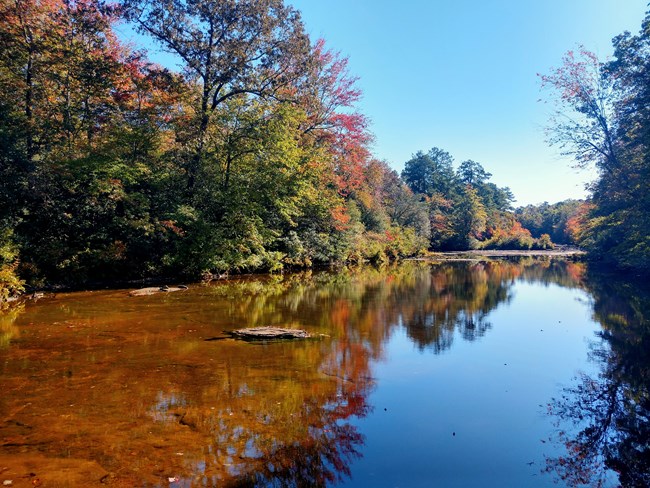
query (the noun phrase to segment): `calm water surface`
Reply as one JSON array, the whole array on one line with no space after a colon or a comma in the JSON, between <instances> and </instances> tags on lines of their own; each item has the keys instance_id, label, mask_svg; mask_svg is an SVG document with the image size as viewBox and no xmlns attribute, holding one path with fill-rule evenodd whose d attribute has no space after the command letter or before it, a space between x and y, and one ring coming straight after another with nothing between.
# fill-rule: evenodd
<instances>
[{"instance_id":1,"label":"calm water surface","mask_svg":"<svg viewBox=\"0 0 650 488\"><path fill-rule=\"evenodd\" d=\"M117 486L121 487L302 486L416 487L650 486L650 323L650 295L644 287L589 273L581 262L525 259L519 261L408 263L381 270L371 268L255 278L192 286L187 291L130 298L127 290L57 294L0 316L0 480L12 480L14 486ZM253 344L227 338L223 331L262 324L304 328L318 337L312 341Z\"/></svg>"}]
</instances>

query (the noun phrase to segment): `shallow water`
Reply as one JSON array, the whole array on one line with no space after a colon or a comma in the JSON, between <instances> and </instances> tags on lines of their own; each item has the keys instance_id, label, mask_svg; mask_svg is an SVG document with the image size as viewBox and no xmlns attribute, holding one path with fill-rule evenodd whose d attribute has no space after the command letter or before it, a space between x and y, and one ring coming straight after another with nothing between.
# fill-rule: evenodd
<instances>
[{"instance_id":1,"label":"shallow water","mask_svg":"<svg viewBox=\"0 0 650 488\"><path fill-rule=\"evenodd\" d=\"M648 430L648 294L638 287L588 273L581 262L527 259L516 261L437 263L408 263L380 270L371 268L248 278L191 287L179 292L132 298L126 290L58 294L0 316L1 417L0 480L12 480L14 486L351 486L396 487L577 486L579 482L616 486L628 478L647 479ZM227 338L223 331L259 325L278 325L307 329L316 339L255 344Z\"/></svg>"}]
</instances>

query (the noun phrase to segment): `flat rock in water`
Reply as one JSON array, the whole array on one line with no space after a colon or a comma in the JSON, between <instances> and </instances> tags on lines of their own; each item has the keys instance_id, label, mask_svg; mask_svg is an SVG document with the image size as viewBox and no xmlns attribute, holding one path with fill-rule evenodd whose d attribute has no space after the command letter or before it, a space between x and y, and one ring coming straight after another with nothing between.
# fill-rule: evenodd
<instances>
[{"instance_id":1,"label":"flat rock in water","mask_svg":"<svg viewBox=\"0 0 650 488\"><path fill-rule=\"evenodd\" d=\"M167 293L180 291L185 289L188 287L171 287L165 286L163 287L151 287L143 288L135 290L129 292L129 296L148 296L160 293Z\"/></svg>"},{"instance_id":2,"label":"flat rock in water","mask_svg":"<svg viewBox=\"0 0 650 488\"><path fill-rule=\"evenodd\" d=\"M312 337L306 330L285 328L277 327L267 326L265 327L259 327L239 329L227 332L231 335L237 338L248 340L288 339L303 339Z\"/></svg>"}]
</instances>

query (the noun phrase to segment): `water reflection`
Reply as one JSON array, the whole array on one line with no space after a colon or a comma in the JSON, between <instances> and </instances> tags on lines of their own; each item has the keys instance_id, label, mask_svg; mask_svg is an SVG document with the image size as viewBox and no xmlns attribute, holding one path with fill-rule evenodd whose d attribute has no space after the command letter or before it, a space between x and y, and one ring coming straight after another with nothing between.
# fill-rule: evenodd
<instances>
[{"instance_id":1,"label":"water reflection","mask_svg":"<svg viewBox=\"0 0 650 488\"><path fill-rule=\"evenodd\" d=\"M430 350L437 354L451 347L456 334L466 341L473 341L483 336L493 325L486 319L490 312L502 303L507 303L512 299L511 290L516 280L547 285L553 283L569 288L582 286L582 278L585 268L583 264L559 260L525 258L520 259L467 263L448 263L424 270L416 274L406 290L402 290L395 297L398 317L392 317L391 324L400 323L406 327L408 335L421 350Z\"/></svg>"},{"instance_id":2,"label":"water reflection","mask_svg":"<svg viewBox=\"0 0 650 488\"><path fill-rule=\"evenodd\" d=\"M598 341L593 344L592 359L601 367L598 376L581 375L576 384L564 390L563 395L549 404L549 411L556 419L559 430L556 440L566 445L566 455L549 459L547 469L570 486L606 486L617 478L622 487L650 487L650 290L647 284L622 281L616 277L593 274L588 282L593 298L594 315L603 328Z\"/></svg>"},{"instance_id":3,"label":"water reflection","mask_svg":"<svg viewBox=\"0 0 650 488\"><path fill-rule=\"evenodd\" d=\"M363 454L364 438L351 421L373 412L368 399L375 386L373 366L385 357L385 345L396 330L404 328L408 337L422 350L438 353L448 350L455 340L475 341L490 331L489 312L511 299L515 281L583 288L584 265L567 261L526 259L467 263L410 263L381 270L370 268L241 279L167 295L132 298L122 291L64 295L34 304L2 320L0 358L3 385L0 464L8 468L3 477L24 476L39 466L39 479L70 486L92 486L110 482L124 486L169 486L169 479L178 486L330 486L350 474L350 462ZM254 345L231 340L206 340L222 337L222 330L257 325L300 326L319 336L319 340Z\"/></svg>"},{"instance_id":4,"label":"water reflection","mask_svg":"<svg viewBox=\"0 0 650 488\"><path fill-rule=\"evenodd\" d=\"M19 335L19 328L15 326L15 321L20 314L24 312L24 304L20 304L4 311L0 307L0 349L9 346L10 342Z\"/></svg>"}]
</instances>

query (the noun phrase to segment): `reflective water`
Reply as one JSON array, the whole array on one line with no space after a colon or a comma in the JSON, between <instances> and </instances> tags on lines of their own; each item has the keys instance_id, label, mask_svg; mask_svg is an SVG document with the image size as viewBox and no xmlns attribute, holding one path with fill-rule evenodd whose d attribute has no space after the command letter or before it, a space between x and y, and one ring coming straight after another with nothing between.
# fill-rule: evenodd
<instances>
[{"instance_id":1,"label":"reflective water","mask_svg":"<svg viewBox=\"0 0 650 488\"><path fill-rule=\"evenodd\" d=\"M61 294L0 315L0 364L2 394L0 398L0 480L12 480L14 486L322 486L425 487L618 486L649 486L650 293L639 286L588 273L582 263L526 259L519 261L407 263L379 271L374 268L241 279L145 297L129 297L126 290ZM318 338L306 341L253 344L227 338L223 331L258 324L305 328Z\"/></svg>"}]
</instances>

